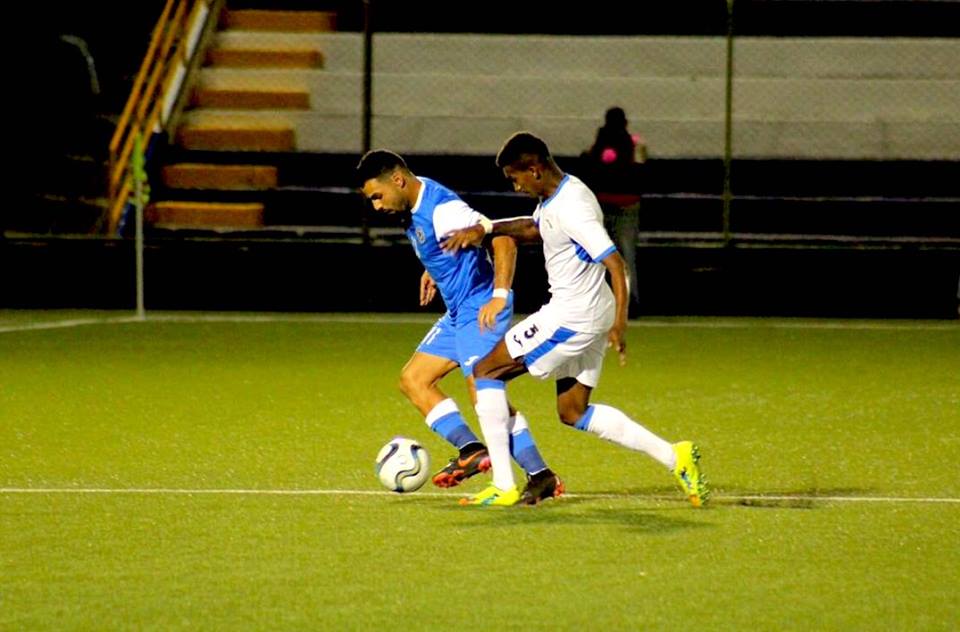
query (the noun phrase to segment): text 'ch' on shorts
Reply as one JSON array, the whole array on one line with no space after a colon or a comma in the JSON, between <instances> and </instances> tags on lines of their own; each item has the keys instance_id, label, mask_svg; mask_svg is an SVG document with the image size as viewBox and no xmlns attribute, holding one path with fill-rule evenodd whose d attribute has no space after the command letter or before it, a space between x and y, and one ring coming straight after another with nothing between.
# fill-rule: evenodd
<instances>
[{"instance_id":1,"label":"text 'ch' on shorts","mask_svg":"<svg viewBox=\"0 0 960 632\"><path fill-rule=\"evenodd\" d=\"M511 328L506 335L507 349L513 358L523 357L525 365L531 375L540 379L553 378L557 380L572 377L586 386L595 388L599 381L607 345L607 334L577 332L561 326L548 310L541 309Z\"/></svg>"}]
</instances>

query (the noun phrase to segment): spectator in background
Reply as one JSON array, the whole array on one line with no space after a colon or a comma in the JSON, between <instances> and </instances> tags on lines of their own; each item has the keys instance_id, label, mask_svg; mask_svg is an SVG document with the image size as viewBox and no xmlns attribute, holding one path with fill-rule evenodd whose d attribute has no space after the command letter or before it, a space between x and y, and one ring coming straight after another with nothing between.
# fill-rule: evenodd
<instances>
[{"instance_id":1,"label":"spectator in background","mask_svg":"<svg viewBox=\"0 0 960 632\"><path fill-rule=\"evenodd\" d=\"M645 163L647 156L646 147L640 135L630 133L624 109L617 107L612 107L606 111L604 125L598 129L594 143L584 156L588 161L587 171L603 211L607 230L612 237L626 264L629 298L628 313L631 318L639 314L639 298L636 261L636 248L641 198L639 173L636 165Z\"/></svg>"}]
</instances>

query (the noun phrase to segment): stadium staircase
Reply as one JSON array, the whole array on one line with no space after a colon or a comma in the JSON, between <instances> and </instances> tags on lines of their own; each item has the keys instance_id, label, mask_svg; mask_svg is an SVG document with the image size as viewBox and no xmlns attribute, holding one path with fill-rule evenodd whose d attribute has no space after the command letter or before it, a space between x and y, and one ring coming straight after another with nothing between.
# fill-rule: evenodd
<instances>
[{"instance_id":1,"label":"stadium staircase","mask_svg":"<svg viewBox=\"0 0 960 632\"><path fill-rule=\"evenodd\" d=\"M499 73L517 53L508 38L386 32L377 37L376 140L404 154L414 170L446 182L478 208L495 217L529 212L531 203L510 194L490 158L508 131L549 120L562 166L582 174L576 153L588 144L607 99L678 92L668 105L642 102L633 121L653 142L653 158L638 177L646 197L640 237L644 246L724 246L735 240L753 246L901 247L902 242L956 248L959 221L951 210L960 196L952 160L940 160L924 148L952 124L918 110L914 144L895 159L843 159L846 148L855 144L858 127L843 119L825 121L821 140L796 147L780 137L803 138L824 82L855 94L886 94L894 80L859 76L842 66L843 55L814 55L804 39L777 43L795 60L799 99L779 99L781 62L763 52L768 40L746 38L737 44L745 57L758 60L740 87L741 139L752 140L746 154L765 158L735 160L731 235L724 235L720 194L724 168L720 159L689 157L715 154L722 138L721 81L715 41L643 37L631 42L579 40L582 47L601 47L590 59L601 65L598 75L617 78L600 90L584 72L563 79L581 88L558 106L571 111L540 110L550 104L510 99L522 86L510 73ZM148 215L153 231L200 231L360 241L364 223L375 241L397 235L384 218L369 215L352 185L360 134L360 36L356 31L335 33L338 17L302 9L277 11L228 9L212 42L174 141L159 152L153 166L154 203ZM437 87L438 77L457 76L458 90L441 90L437 99L410 99ZM877 42L849 40L828 43L839 50L851 47L871 59ZM945 109L937 82L929 81L928 107ZM649 70L619 67L622 58L651 60ZM689 56L702 60L704 77L690 81ZM563 38L545 39L565 64ZM900 42L906 59L919 58L909 54L918 43ZM545 76L558 76L565 66L558 62ZM472 125L464 126L459 114L469 110Z\"/></svg>"},{"instance_id":2,"label":"stadium staircase","mask_svg":"<svg viewBox=\"0 0 960 632\"><path fill-rule=\"evenodd\" d=\"M324 68L324 53L315 36L336 30L336 14L330 11L233 9L228 6L222 15L190 97L189 106L174 137L174 143L159 153L151 180L159 184L146 213L146 222L155 229L258 229L265 225L265 201L279 189L282 158L298 151L294 127L282 121L273 122L254 116L259 112L308 110L312 104L305 77ZM277 79L263 82L263 76L277 75Z\"/></svg>"},{"instance_id":3,"label":"stadium staircase","mask_svg":"<svg viewBox=\"0 0 960 632\"><path fill-rule=\"evenodd\" d=\"M189 82L185 108L171 134L155 144L149 161L151 200L147 215L152 233L196 230L360 240L361 224L388 227L381 217L368 217L352 183L360 136L361 47L356 16L346 11L315 11L317 6L342 8L343 2L229 0L211 37L203 39L202 63ZM487 214L505 216L529 211L530 202L511 195L490 159L507 130L541 121L540 102L519 105L507 97L516 88L516 77L492 71L505 68L516 52L509 37L467 37L458 33L412 34L423 23L405 24L399 11L377 37L377 140L405 154L414 170L445 181ZM896 159L845 160L803 155L735 160L732 226L735 237L756 242L817 241L807 236L874 237L889 245L925 236L955 248L958 232L956 160L936 160L918 140L914 151ZM722 163L708 152L670 144L717 138L722 112L699 117L695 98L671 101L694 110L662 114L650 105L634 108L637 128L653 141L651 159L640 184L647 196L640 232L645 245L720 243ZM636 47L594 55L603 76L616 76L631 94L650 95L659 84L693 90L718 84L715 76L690 81L688 57L712 59L715 42L666 37L595 42L583 37L581 45ZM546 119L569 121L577 127L551 129L562 165L577 174L576 152L588 143L609 92L576 90L578 102L564 101L573 114ZM26 232L90 232L103 204L54 220L35 212L21 227ZM89 187L93 197L102 179L103 157L75 152L64 158L79 175L43 178L66 188L74 180ZM796 108L741 90L739 107L782 108L784 130L811 107L806 101ZM448 99L409 99L437 85L437 67L456 77L462 90L446 92ZM795 69L808 93L819 94L814 74L834 78L839 57L831 54L815 72ZM920 141L935 137L952 121L922 113ZM660 60L650 68L622 78L621 58ZM470 126L462 126L463 94L476 95ZM791 48L791 59L807 59L806 39L780 43ZM872 59L870 41L853 40L832 45L856 46L863 57ZM770 68L760 65L748 86L769 81ZM136 46L127 45L133 59L149 38L136 30ZM742 54L766 41L747 39L737 42ZM906 59L928 59L930 55L911 55L910 42L899 41ZM857 90L860 77L847 76L842 84ZM673 129L673 114L683 124L711 126ZM561 79L588 87L582 75ZM559 53L568 48L559 37L552 44ZM747 137L763 140L771 135L758 132ZM941 101L932 97L924 101L941 108ZM453 54L469 48L473 57ZM873 75L862 78L872 89Z\"/></svg>"}]
</instances>

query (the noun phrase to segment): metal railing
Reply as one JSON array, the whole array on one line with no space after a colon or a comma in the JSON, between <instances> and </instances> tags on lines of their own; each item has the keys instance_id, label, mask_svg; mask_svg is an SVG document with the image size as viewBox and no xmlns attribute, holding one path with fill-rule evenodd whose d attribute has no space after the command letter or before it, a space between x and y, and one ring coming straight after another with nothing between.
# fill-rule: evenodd
<instances>
[{"instance_id":1,"label":"metal railing","mask_svg":"<svg viewBox=\"0 0 960 632\"><path fill-rule=\"evenodd\" d=\"M201 35L209 20L216 17L224 0L167 0L152 34L149 46L109 146L109 172L108 191L110 202L104 229L110 235L117 231L134 188L129 172L137 136L146 139L143 151L149 151L149 142L153 135L162 132L170 121L170 116L181 95L190 65Z\"/></svg>"}]
</instances>

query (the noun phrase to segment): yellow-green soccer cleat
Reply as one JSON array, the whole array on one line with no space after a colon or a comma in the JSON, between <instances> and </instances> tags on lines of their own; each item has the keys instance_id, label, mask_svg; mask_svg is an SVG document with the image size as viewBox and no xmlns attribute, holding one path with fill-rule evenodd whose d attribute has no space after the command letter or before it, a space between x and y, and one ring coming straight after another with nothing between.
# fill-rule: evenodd
<instances>
[{"instance_id":1,"label":"yellow-green soccer cleat","mask_svg":"<svg viewBox=\"0 0 960 632\"><path fill-rule=\"evenodd\" d=\"M700 458L699 447L690 441L682 441L672 445L676 458L676 464L673 470L674 475L678 483L694 507L700 507L708 500L709 492L706 479L700 471L698 464Z\"/></svg>"},{"instance_id":2,"label":"yellow-green soccer cleat","mask_svg":"<svg viewBox=\"0 0 960 632\"><path fill-rule=\"evenodd\" d=\"M508 490L502 490L494 485L490 485L485 489L478 493L468 498L461 498L458 502L462 505L501 506L511 506L517 503L520 498L520 493L517 487L514 486Z\"/></svg>"}]
</instances>

